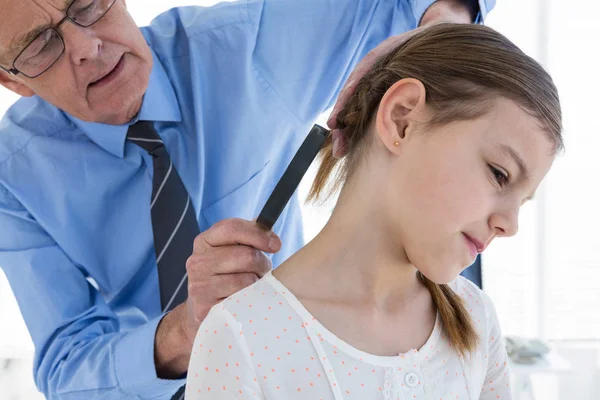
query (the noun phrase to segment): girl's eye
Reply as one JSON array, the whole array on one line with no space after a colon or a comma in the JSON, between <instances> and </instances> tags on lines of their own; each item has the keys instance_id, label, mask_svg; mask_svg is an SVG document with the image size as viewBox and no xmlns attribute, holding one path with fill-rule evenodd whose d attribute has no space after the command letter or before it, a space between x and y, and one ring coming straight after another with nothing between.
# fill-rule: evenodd
<instances>
[{"instance_id":1,"label":"girl's eye","mask_svg":"<svg viewBox=\"0 0 600 400\"><path fill-rule=\"evenodd\" d=\"M495 178L498 184L502 187L506 186L509 182L509 179L507 174L491 165L489 165L490 169L494 175Z\"/></svg>"}]
</instances>

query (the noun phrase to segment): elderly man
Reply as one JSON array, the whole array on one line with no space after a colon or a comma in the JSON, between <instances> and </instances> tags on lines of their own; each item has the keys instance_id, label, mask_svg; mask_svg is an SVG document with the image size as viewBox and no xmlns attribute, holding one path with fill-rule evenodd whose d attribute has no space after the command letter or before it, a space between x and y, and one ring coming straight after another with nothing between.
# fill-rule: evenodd
<instances>
[{"instance_id":1,"label":"elderly man","mask_svg":"<svg viewBox=\"0 0 600 400\"><path fill-rule=\"evenodd\" d=\"M138 28L127 11L125 0L0 0L0 84L24 97L9 109L0 125L0 261L18 301L36 348L34 371L37 386L49 398L65 399L116 398L172 399L184 384L194 333L212 305L256 280L302 245L302 226L298 198L294 198L271 233L260 230L252 222L316 117L331 106L358 61L384 39L436 21L468 22L482 19L494 0L246 0L208 8L192 7L173 9L157 17L149 27ZM362 69L390 46L388 41L366 59Z\"/></svg>"}]
</instances>

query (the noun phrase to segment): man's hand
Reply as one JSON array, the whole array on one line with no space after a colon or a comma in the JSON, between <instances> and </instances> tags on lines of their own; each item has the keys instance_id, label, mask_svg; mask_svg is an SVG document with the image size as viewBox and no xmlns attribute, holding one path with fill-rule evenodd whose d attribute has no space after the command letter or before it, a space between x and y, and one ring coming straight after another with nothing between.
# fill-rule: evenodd
<instances>
[{"instance_id":1,"label":"man's hand","mask_svg":"<svg viewBox=\"0 0 600 400\"><path fill-rule=\"evenodd\" d=\"M474 15L473 14L472 6L474 3L476 8L477 0L437 0L425 12L419 24L420 27L425 27L433 24L446 22L447 23L469 23L473 22Z\"/></svg>"},{"instance_id":2,"label":"man's hand","mask_svg":"<svg viewBox=\"0 0 600 400\"><path fill-rule=\"evenodd\" d=\"M196 238L193 253L187 263L188 278L187 321L183 326L189 340L193 341L199 326L213 305L256 281L272 269L271 260L262 252L275 253L280 249L281 243L279 239L273 232L262 229L256 223L239 219L231 219L219 222Z\"/></svg>"},{"instance_id":3,"label":"man's hand","mask_svg":"<svg viewBox=\"0 0 600 400\"><path fill-rule=\"evenodd\" d=\"M332 131L333 139L333 153L334 157L341 158L346 154L347 150L342 132L337 129L337 116L339 112L346 104L348 100L353 93L359 80L370 70L375 62L382 57L390 52L418 32L431 25L443 22L460 23L468 23L472 22L471 12L467 6L468 2L461 0L438 0L427 9L420 22L419 28L387 39L367 54L359 63L350 75L339 96L332 112L328 119L327 124Z\"/></svg>"},{"instance_id":4,"label":"man's hand","mask_svg":"<svg viewBox=\"0 0 600 400\"><path fill-rule=\"evenodd\" d=\"M188 260L186 266L188 277L188 299L165 316L158 326L155 343L155 360L158 377L175 378L181 376L187 369L194 339L200 325L212 307L220 301L255 282L272 268L271 260L262 252L274 253L280 250L281 240L272 232L263 230L256 223L239 219L229 219L218 223L195 238L193 253Z\"/></svg>"}]
</instances>

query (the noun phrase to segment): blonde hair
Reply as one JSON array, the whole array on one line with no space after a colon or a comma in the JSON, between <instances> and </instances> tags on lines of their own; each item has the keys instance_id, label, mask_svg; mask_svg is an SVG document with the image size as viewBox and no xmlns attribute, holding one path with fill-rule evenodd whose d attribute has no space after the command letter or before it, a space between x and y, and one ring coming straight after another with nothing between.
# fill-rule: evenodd
<instances>
[{"instance_id":1,"label":"blonde hair","mask_svg":"<svg viewBox=\"0 0 600 400\"><path fill-rule=\"evenodd\" d=\"M433 117L426 125L435 126L455 121L473 119L483 115L491 109L495 97L501 96L510 99L535 118L555 145L555 152L563 149L561 111L557 90L548 73L534 60L525 54L505 37L492 29L481 25L453 24L438 24L418 33L375 64L371 71L360 80L355 91L337 117L338 127L343 130L348 154L342 161L332 156L333 143L330 135L320 153L320 166L308 197L309 201L329 196L341 186L356 167L363 155L370 124L385 93L396 82L404 78L414 78L422 82L426 90L426 103L431 110ZM447 285L433 283L419 272L419 277L430 292L440 315L445 333L454 349L463 356L475 349L479 339L462 299ZM333 185L326 191L326 185L334 173Z\"/></svg>"}]
</instances>

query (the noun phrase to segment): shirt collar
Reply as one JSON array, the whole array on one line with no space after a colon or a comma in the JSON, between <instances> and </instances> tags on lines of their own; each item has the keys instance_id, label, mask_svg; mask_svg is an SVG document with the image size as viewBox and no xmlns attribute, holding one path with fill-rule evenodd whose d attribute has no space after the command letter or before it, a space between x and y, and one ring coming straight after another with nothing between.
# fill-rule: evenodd
<instances>
[{"instance_id":1,"label":"shirt collar","mask_svg":"<svg viewBox=\"0 0 600 400\"><path fill-rule=\"evenodd\" d=\"M154 51L151 49L153 57L153 65L149 79L149 84L143 99L141 108L138 114L133 120L126 124L120 125L111 125L84 121L67 114L68 118L94 142L105 150L118 157L123 158L126 137L129 126L140 120L172 122L181 122L181 115L178 102L174 91L170 81L163 67Z\"/></svg>"}]
</instances>

